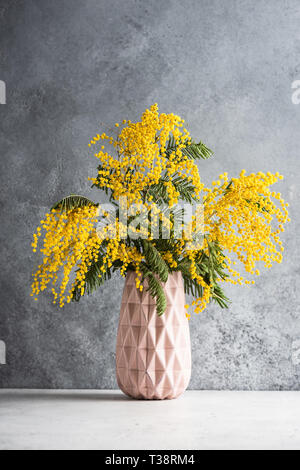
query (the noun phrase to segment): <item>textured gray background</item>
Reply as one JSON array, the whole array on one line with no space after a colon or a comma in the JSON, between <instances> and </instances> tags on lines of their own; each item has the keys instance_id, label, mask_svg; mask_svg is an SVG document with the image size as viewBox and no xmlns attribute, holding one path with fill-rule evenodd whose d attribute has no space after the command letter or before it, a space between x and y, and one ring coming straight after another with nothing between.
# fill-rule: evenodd
<instances>
[{"instance_id":1,"label":"textured gray background","mask_svg":"<svg viewBox=\"0 0 300 470\"><path fill-rule=\"evenodd\" d=\"M193 135L202 139L215 151L214 161L200 163L202 176L207 183L224 170L235 176L241 169L281 171L287 179L277 187L291 204L292 221L285 236L286 248L284 264L264 273L253 289L233 287L228 290L233 302L229 311L222 312L214 305L191 321L193 352L193 373L191 389L300 389L300 362L297 358L297 342L300 338L299 277L299 189L300 107L292 104L291 82L300 78L300 0L0 0L0 79L7 83L7 105L0 106L1 200L0 340L6 341L8 365L0 367L0 387L116 388L114 368L114 348L123 281L117 277L94 296L61 310L52 306L50 295L43 295L36 304L29 295L32 272L38 261L31 253L31 234L49 206L64 195L75 192L96 198L97 194L90 191L87 177L93 174L96 164L87 147L88 140L98 130L100 121L110 124L124 117L136 119L147 106L158 101L161 111L177 113L185 118Z\"/></svg>"}]
</instances>

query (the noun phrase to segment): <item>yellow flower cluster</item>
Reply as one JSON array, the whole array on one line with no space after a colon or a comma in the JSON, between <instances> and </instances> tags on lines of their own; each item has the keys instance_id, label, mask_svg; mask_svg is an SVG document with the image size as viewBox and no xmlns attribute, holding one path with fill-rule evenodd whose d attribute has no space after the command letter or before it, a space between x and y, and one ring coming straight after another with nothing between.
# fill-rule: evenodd
<instances>
[{"instance_id":1,"label":"yellow flower cluster","mask_svg":"<svg viewBox=\"0 0 300 470\"><path fill-rule=\"evenodd\" d=\"M35 253L43 228L46 233L41 252L43 256L43 262L33 276L32 294L35 298L51 284L55 304L58 300L61 307L71 302L75 286L84 296L86 275L91 264L99 261L101 250L105 243L105 256L102 257L99 269L102 273L106 271L106 267L111 268L116 259L122 262L121 274L125 275L128 265L133 264L138 269L142 257L135 247L127 247L124 241L119 240L118 227L106 226L102 231L98 231L96 226L100 209L96 207L85 207L72 210L65 213L55 210L45 216L45 220L41 220L41 227L37 228L32 246ZM67 292L67 288L76 267L75 278ZM110 239L112 229L116 235L115 239ZM57 286L59 279L60 283L59 289Z\"/></svg>"},{"instance_id":2,"label":"yellow flower cluster","mask_svg":"<svg viewBox=\"0 0 300 470\"><path fill-rule=\"evenodd\" d=\"M151 212L148 227L131 227L132 235L144 237L158 250L171 271L178 269L188 269L191 282L196 283L201 296L193 301L196 313L203 311L211 299L218 297L217 282L229 282L236 284L253 284L235 266L240 263L246 274L260 275L257 263L262 262L266 268L282 261L283 246L280 236L288 219L288 206L280 194L272 191L271 186L283 178L279 173L254 173L247 175L244 169L238 178L229 179L228 174L224 172L208 189L202 184L196 163L186 155L185 150L192 142L188 131L183 128L184 120L173 114L159 114L156 104L145 111L140 122L123 121L124 126L116 138L102 133L93 138L90 145L102 144L96 155L100 162L97 177L92 179L96 186L111 194L111 199L118 201L121 197L121 209L129 210L132 204L143 205ZM54 303L59 302L61 307L72 300L75 291L81 295L85 295L87 274L92 265L96 265L100 279L109 269L117 267L123 277L129 269L134 269L137 274L136 283L137 289L143 291L142 274L142 264L147 261L142 249L125 236L127 229L119 219L101 229L97 225L101 209L96 205L87 206L66 211L56 209L47 214L34 235L32 251L36 252L43 229L46 235L41 250L43 261L34 275L32 294L35 298L50 285L54 298ZM190 225L193 233L203 234L203 239L193 244L185 231L179 240L173 236L163 248L159 248L152 231L160 228L173 230L173 222L156 207L151 205L154 198L150 188L163 182L167 192L169 206L173 207L179 202L180 194L174 183L174 175L192 185L195 199L203 202L204 218L201 227L197 217L193 216ZM199 267L199 259L209 258L212 244L219 246L215 254L215 261L227 275L214 279L208 269L204 274ZM116 156L106 151L106 144L111 145Z\"/></svg>"},{"instance_id":3,"label":"yellow flower cluster","mask_svg":"<svg viewBox=\"0 0 300 470\"><path fill-rule=\"evenodd\" d=\"M184 120L173 114L159 114L157 103L145 111L140 122L134 123L125 119L122 123L126 125L122 130L117 138L104 134L99 134L92 139L89 145L97 145L100 141L104 141L112 146L117 154L116 158L104 149L106 145L102 145L100 151L94 154L100 161L97 178L90 178L99 189L111 189L115 201L125 195L128 199L129 205L134 203L138 204L142 202L142 195L151 185L158 184L163 175L169 177L165 184L170 198L169 203L171 207L178 202L179 194L171 181L171 177L176 173L192 182L195 188L195 194L199 196L203 186L200 180L199 172L196 164L183 154L183 150L191 140L190 135L186 129L180 130L184 124ZM174 150L166 148L171 133L174 138Z\"/></svg>"},{"instance_id":4,"label":"yellow flower cluster","mask_svg":"<svg viewBox=\"0 0 300 470\"><path fill-rule=\"evenodd\" d=\"M87 271L87 265L90 259L97 259L99 252L99 247L101 242L96 235L95 226L97 219L98 207L84 207L65 213L61 213L60 210L54 210L50 213L46 215L45 219L41 221L41 225L34 236L33 248L34 252L37 250L38 241L41 235L42 227L46 233L41 252L43 256L43 262L34 275L34 281L32 287L32 296L37 296L40 292L45 290L50 282L52 285L52 292L54 296L54 303L59 297L61 307L66 302L71 302L72 288L66 298L66 289L73 269L80 261L80 267L76 277L79 281L83 280ZM61 268L63 271L60 290L57 292L57 285ZM79 287L83 287L82 283Z\"/></svg>"},{"instance_id":5,"label":"yellow flower cluster","mask_svg":"<svg viewBox=\"0 0 300 470\"><path fill-rule=\"evenodd\" d=\"M216 241L223 251L228 254L224 258L224 267L228 272L228 278L218 280L237 284L253 285L255 281L248 281L242 274L231 267L240 262L247 273L260 275L260 271L256 267L257 262L263 262L265 267L271 268L274 262L281 263L284 249L279 237L280 233L284 231L284 224L290 221L288 214L288 204L283 201L282 195L269 189L272 185L283 178L281 174L261 173L247 175L244 169L238 178L234 178L229 181L227 173L220 175L218 181L213 181L213 188L204 188L205 233L209 234L210 240ZM208 287L204 286L204 294L202 298L195 300L196 312L202 311L209 301ZM279 203L277 206L273 199Z\"/></svg>"},{"instance_id":6,"label":"yellow flower cluster","mask_svg":"<svg viewBox=\"0 0 300 470\"><path fill-rule=\"evenodd\" d=\"M169 265L172 269L176 269L178 266L178 264L176 260L175 261L173 255L170 251L166 251L168 252L163 253L163 258Z\"/></svg>"},{"instance_id":7,"label":"yellow flower cluster","mask_svg":"<svg viewBox=\"0 0 300 470\"><path fill-rule=\"evenodd\" d=\"M196 299L192 303L192 305L195 306L195 313L199 313L203 311L206 307L210 300L211 290L211 286L205 282L203 278L197 273L197 269L195 259L199 251L188 251L187 254L191 262L191 266L190 270L192 279L196 280L198 284L202 289L202 296ZM190 314L187 313L188 319Z\"/></svg>"},{"instance_id":8,"label":"yellow flower cluster","mask_svg":"<svg viewBox=\"0 0 300 470\"><path fill-rule=\"evenodd\" d=\"M288 216L288 204L282 199L281 194L271 191L270 187L279 180L283 178L279 173L273 174L269 173L265 174L261 172L247 176L244 169L238 178L233 178L229 183L227 174L221 175L218 181L213 183L214 189L206 189L207 195L204 202L205 208L205 230L209 233L212 240L216 240L222 248L229 253L233 253L244 266L247 273L254 274L256 263L262 261L267 268L271 268L274 262L281 263L283 247L278 235L284 231L284 224L290 220ZM244 279L231 268L229 272L238 278L236 284ZM273 200L279 201L279 208ZM231 264L231 260L227 257L227 261ZM276 227L272 228L276 222Z\"/></svg>"}]
</instances>

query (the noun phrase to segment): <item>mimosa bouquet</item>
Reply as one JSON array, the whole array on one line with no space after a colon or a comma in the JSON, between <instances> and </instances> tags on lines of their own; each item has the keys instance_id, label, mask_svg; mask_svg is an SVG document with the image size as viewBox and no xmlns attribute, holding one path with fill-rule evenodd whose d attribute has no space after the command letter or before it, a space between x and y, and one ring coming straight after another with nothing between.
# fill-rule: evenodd
<instances>
[{"instance_id":1,"label":"mimosa bouquet","mask_svg":"<svg viewBox=\"0 0 300 470\"><path fill-rule=\"evenodd\" d=\"M95 136L88 145L96 150L95 155L99 163L97 174L91 180L93 186L106 193L107 203L103 204L96 203L82 196L72 195L58 202L45 217L34 236L33 247L35 253L38 248L39 240L43 232L43 242L41 249L43 260L34 276L32 291L34 298L47 288L51 288L56 303L63 307L65 303L78 300L97 289L118 270L124 278L128 272L136 272L136 288L140 290L147 289L156 302L157 314L161 315L165 312L167 301L163 287L171 273L178 271L182 273L186 293L193 296L192 304L196 313L202 312L210 301L215 301L223 308L228 306L228 300L223 289L225 283L250 285L255 282L248 277L260 274L257 263L261 263L267 268L282 261L283 246L279 236L288 220L288 206L279 193L272 191L271 186L283 177L279 174L261 173L247 175L244 169L237 178L229 178L227 173L222 174L207 188L201 180L198 164L212 156L212 152L201 142L197 143L192 139L181 118L173 114L159 114L156 103L144 112L140 122L134 123L128 120L116 125L115 135L109 136L104 132ZM190 306L186 305L188 317Z\"/></svg>"}]
</instances>

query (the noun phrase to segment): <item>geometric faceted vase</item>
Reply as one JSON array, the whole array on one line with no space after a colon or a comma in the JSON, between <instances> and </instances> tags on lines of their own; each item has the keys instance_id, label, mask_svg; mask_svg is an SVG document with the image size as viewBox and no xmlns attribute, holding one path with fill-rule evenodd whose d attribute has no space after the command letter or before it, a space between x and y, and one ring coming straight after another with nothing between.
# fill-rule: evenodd
<instances>
[{"instance_id":1,"label":"geometric faceted vase","mask_svg":"<svg viewBox=\"0 0 300 470\"><path fill-rule=\"evenodd\" d=\"M185 312L185 296L182 273L171 273L167 282L164 287L167 299L167 310L160 318L157 314L155 301L147 291L147 285L146 281L143 293L136 289L136 275L133 271L127 274L123 295L117 339L116 362L117 379L120 389L127 395L136 399L159 400L176 398L184 392L189 384L191 373L191 350L189 324Z\"/></svg>"}]
</instances>

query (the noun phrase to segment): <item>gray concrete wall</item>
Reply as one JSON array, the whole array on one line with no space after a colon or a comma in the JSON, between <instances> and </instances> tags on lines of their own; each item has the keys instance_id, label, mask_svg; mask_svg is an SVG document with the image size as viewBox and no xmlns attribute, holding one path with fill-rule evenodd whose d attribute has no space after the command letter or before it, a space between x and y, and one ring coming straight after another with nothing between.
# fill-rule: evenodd
<instances>
[{"instance_id":1,"label":"gray concrete wall","mask_svg":"<svg viewBox=\"0 0 300 470\"><path fill-rule=\"evenodd\" d=\"M114 348L123 281L116 277L99 292L81 303L60 310L52 305L50 295L43 295L36 304L29 296L32 270L36 267L37 259L31 252L31 234L49 206L64 195L74 192L96 198L97 194L89 189L87 177L93 174L96 164L87 147L88 140L99 128L100 122L113 123L125 116L135 120L147 106L157 101L162 111L176 113L185 118L193 135L205 141L215 152L214 160L201 163L201 175L207 183L224 170L236 176L243 167L249 171L279 171L287 177L278 187L291 204L292 221L285 235L286 248L284 263L263 275L252 289L234 287L227 290L233 302L229 311L221 311L214 305L191 321L193 352L193 373L191 389L300 389L300 373L299 240L300 106L292 103L292 82L300 79L300 0L0 0L0 79L7 85L7 104L0 107L1 203L1 243L0 340L6 343L6 365L0 365L0 387L116 388L114 368Z\"/></svg>"}]
</instances>

